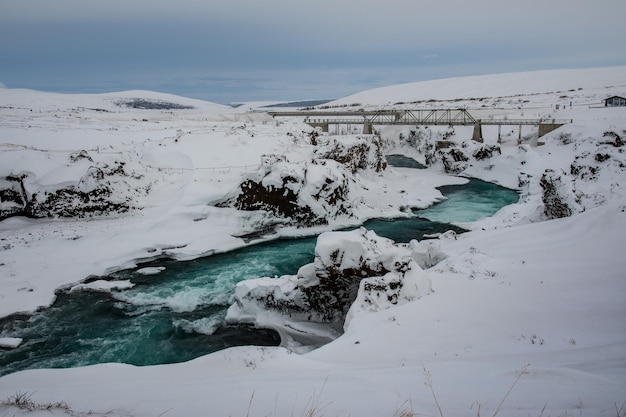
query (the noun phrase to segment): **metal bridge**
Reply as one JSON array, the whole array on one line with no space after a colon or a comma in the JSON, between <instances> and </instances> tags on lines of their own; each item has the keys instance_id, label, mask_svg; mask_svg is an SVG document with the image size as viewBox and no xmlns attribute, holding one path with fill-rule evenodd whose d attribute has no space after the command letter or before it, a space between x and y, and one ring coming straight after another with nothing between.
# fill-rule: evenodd
<instances>
[{"instance_id":1,"label":"metal bridge","mask_svg":"<svg viewBox=\"0 0 626 417\"><path fill-rule=\"evenodd\" d=\"M525 125L538 126L538 138L563 125L572 122L572 120L556 119L476 119L465 109L414 109L412 110L336 111L301 111L279 112L267 112L274 117L304 117L304 122L315 128L320 128L324 132L329 132L329 125L363 125L363 133L368 134L373 133L373 125L414 125L474 126L473 140L482 141L482 127L487 125L498 126L498 138L500 141L500 126L519 126L519 140L521 140L521 127Z\"/></svg>"}]
</instances>

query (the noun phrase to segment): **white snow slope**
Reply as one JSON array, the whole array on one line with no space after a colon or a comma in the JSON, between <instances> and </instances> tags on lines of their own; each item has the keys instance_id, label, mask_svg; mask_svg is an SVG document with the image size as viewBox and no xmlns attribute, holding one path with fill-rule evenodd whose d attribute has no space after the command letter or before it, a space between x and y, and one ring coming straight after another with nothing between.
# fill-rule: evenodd
<instances>
[{"instance_id":1,"label":"white snow slope","mask_svg":"<svg viewBox=\"0 0 626 417\"><path fill-rule=\"evenodd\" d=\"M503 133L502 155L469 164L463 173L522 190L520 203L504 208L493 217L467 226L474 230L455 239L446 237L427 243L448 257L426 271L434 292L401 305L373 312L365 309L352 315L342 337L302 356L281 348L244 347L227 349L183 364L141 367L110 363L76 369L23 371L0 378L0 416L93 415L122 416L405 416L413 415L626 416L626 260L622 251L626 244L626 147L605 131L626 138L626 108L603 108L602 99L615 95L626 96L626 67L485 76L411 84L374 90L334 103L339 106L359 101L361 106L416 102L415 107L460 107L495 117L554 117L574 121L542 138L543 146L536 146L536 132L524 127L523 144L517 145L517 128ZM309 127L300 121L275 121L261 113L243 113L220 106L149 92L116 93L111 95L62 95L0 88L0 177L29 173L32 187L42 190L80 181L88 166L68 161L68 155L84 149L97 165L123 161L135 179L116 182L116 191L142 209L112 216L87 219L27 219L16 216L0 222L0 317L51 303L55 288L165 253L185 259L246 244L235 237L265 224L265 214L210 206L233 189L243 177L257 169L263 154L284 154L289 161L306 161L314 152L308 141ZM436 166L420 172L391 168L382 174L366 171L357 174L355 218L401 215L404 206L426 206L441 197L434 186L463 182ZM562 196L573 207L573 216L548 221L544 213L539 180L547 168L560 175ZM141 98L191 105L194 109L146 110L119 107L116 101ZM423 159L418 151L397 139L410 129L391 127L381 130L389 151ZM451 138L459 142L471 138L471 129L457 128ZM484 128L485 142L496 145L497 132ZM14 408L16 396L26 397L31 407ZM356 221L340 218L328 228ZM301 230L284 229L281 234L305 233ZM435 136L447 133L444 128L432 130Z\"/></svg>"}]
</instances>

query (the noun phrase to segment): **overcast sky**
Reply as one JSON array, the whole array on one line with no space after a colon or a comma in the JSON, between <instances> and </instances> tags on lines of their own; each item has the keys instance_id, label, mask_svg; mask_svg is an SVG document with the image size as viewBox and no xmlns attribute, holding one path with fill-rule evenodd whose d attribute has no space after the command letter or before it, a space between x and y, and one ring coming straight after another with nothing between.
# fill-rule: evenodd
<instances>
[{"instance_id":1,"label":"overcast sky","mask_svg":"<svg viewBox=\"0 0 626 417\"><path fill-rule=\"evenodd\" d=\"M626 26L626 0L325 0L0 0L0 82L8 87L67 92L103 92L133 89L146 89L183 95L223 103L250 100L290 100L336 98L371 88L399 83L458 76L546 69L626 65L624 30Z\"/></svg>"}]
</instances>

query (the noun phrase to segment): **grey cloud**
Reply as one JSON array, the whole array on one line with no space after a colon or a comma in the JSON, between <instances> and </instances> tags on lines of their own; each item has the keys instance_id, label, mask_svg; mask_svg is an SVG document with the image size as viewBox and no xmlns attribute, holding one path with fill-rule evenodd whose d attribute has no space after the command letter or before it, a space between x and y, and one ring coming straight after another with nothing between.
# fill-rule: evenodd
<instances>
[{"instance_id":1,"label":"grey cloud","mask_svg":"<svg viewBox=\"0 0 626 417\"><path fill-rule=\"evenodd\" d=\"M90 89L120 87L166 89L171 92L226 96L229 91L235 96L262 94L293 95L287 99L334 97L389 83L416 81L429 78L536 69L626 64L626 53L621 44L622 19L626 12L624 0L528 0L515 2L498 0L440 0L432 3L419 0L317 0L313 2L299 2L291 0L234 0L224 1L188 0L111 0L96 2L73 0L9 0L3 2L0 18L0 80L7 85L48 89Z\"/></svg>"}]
</instances>

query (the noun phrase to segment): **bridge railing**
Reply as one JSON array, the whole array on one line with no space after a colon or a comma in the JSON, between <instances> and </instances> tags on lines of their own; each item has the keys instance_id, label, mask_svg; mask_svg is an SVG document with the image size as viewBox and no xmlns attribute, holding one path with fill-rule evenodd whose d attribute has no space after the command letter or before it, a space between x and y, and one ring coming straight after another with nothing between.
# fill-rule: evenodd
<instances>
[{"instance_id":1,"label":"bridge railing","mask_svg":"<svg viewBox=\"0 0 626 417\"><path fill-rule=\"evenodd\" d=\"M537 126L546 124L561 125L572 123L572 119L516 119L500 118L476 119L465 109L414 109L412 110L341 111L270 112L271 116L296 117L305 117L304 121L311 125L363 124L372 125L448 125L452 126L489 125L533 125Z\"/></svg>"},{"instance_id":2,"label":"bridge railing","mask_svg":"<svg viewBox=\"0 0 626 417\"><path fill-rule=\"evenodd\" d=\"M574 121L571 119L538 119L480 119L476 122L485 125L534 125L536 126L544 124L555 124L562 125L571 123Z\"/></svg>"}]
</instances>

